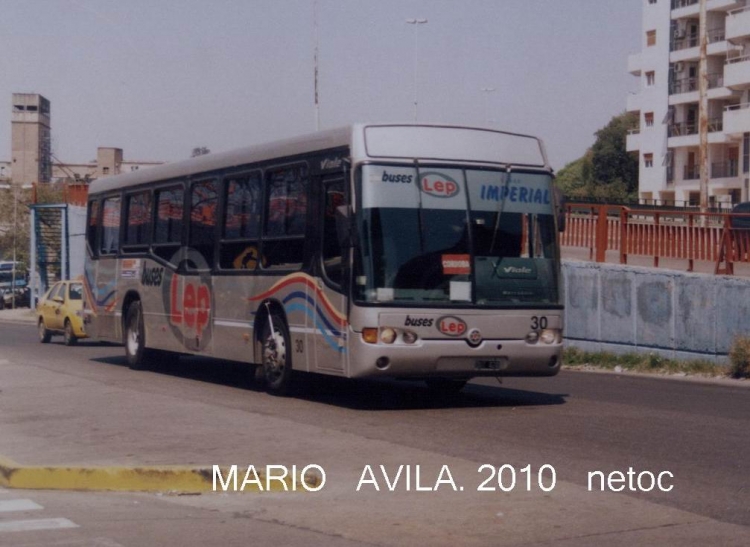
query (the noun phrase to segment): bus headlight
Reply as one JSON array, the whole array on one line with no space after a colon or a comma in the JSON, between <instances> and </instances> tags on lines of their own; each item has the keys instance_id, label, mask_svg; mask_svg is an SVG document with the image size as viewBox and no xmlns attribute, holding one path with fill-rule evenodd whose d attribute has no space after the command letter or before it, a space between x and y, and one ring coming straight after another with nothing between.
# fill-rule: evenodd
<instances>
[{"instance_id":1,"label":"bus headlight","mask_svg":"<svg viewBox=\"0 0 750 547\"><path fill-rule=\"evenodd\" d=\"M390 327L386 327L381 330L380 336L380 340L384 343L389 344L393 344L396 339L397 335L396 331Z\"/></svg>"},{"instance_id":2,"label":"bus headlight","mask_svg":"<svg viewBox=\"0 0 750 547\"><path fill-rule=\"evenodd\" d=\"M538 341L539 337L539 333L535 331L532 331L527 334L526 338L526 342L529 344L534 344Z\"/></svg>"},{"instance_id":3,"label":"bus headlight","mask_svg":"<svg viewBox=\"0 0 750 547\"><path fill-rule=\"evenodd\" d=\"M418 337L417 334L410 331L404 331L402 338L403 342L407 344L413 344L417 341Z\"/></svg>"},{"instance_id":4,"label":"bus headlight","mask_svg":"<svg viewBox=\"0 0 750 547\"><path fill-rule=\"evenodd\" d=\"M552 344L558 342L558 331L553 329L543 329L539 338L543 343L548 344Z\"/></svg>"}]
</instances>

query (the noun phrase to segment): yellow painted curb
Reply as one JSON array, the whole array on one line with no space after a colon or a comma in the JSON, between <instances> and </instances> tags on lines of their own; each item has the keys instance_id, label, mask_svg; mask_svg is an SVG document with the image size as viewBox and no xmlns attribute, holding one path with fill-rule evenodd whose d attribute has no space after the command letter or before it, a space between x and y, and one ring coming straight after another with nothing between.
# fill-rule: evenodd
<instances>
[{"instance_id":1,"label":"yellow painted curb","mask_svg":"<svg viewBox=\"0 0 750 547\"><path fill-rule=\"evenodd\" d=\"M144 467L85 467L23 466L0 456L0 487L15 489L83 490L90 491L129 491L195 493L214 491L213 482L213 467L156 466ZM266 492L305 491L302 481L310 487L315 487L319 482L319 478L313 475L296 478L274 479L268 483L262 470L257 470L257 476L260 486L254 481L236 492ZM238 488L242 485L247 469L237 469L237 482ZM228 481L230 468L221 467L221 474ZM224 492L218 480L216 492ZM232 487L226 492L235 492Z\"/></svg>"}]
</instances>

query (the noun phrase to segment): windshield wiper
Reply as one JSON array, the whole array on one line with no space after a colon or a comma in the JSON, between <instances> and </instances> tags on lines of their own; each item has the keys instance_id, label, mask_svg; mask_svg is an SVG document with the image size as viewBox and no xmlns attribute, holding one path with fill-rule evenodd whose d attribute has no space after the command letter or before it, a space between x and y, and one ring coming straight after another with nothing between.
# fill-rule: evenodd
<instances>
[{"instance_id":1,"label":"windshield wiper","mask_svg":"<svg viewBox=\"0 0 750 547\"><path fill-rule=\"evenodd\" d=\"M505 175L506 175L506 179L501 191L502 199L498 203L498 209L496 212L496 219L495 226L493 230L493 235L489 252L491 255L494 251L494 246L497 236L499 229L500 218L504 209L505 201L507 197L508 193L508 187L510 179L510 167L507 167Z\"/></svg>"}]
</instances>

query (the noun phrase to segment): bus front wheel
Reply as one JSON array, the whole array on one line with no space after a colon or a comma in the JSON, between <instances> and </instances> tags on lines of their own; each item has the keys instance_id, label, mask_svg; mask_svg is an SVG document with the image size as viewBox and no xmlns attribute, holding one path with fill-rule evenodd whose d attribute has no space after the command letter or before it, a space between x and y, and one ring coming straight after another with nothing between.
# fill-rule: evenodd
<instances>
[{"instance_id":1,"label":"bus front wheel","mask_svg":"<svg viewBox=\"0 0 750 547\"><path fill-rule=\"evenodd\" d=\"M141 301L134 301L128 308L125 323L124 342L127 360L129 367L134 370L142 370L146 368L146 359L144 325Z\"/></svg>"},{"instance_id":2,"label":"bus front wheel","mask_svg":"<svg viewBox=\"0 0 750 547\"><path fill-rule=\"evenodd\" d=\"M262 333L262 364L266 387L269 393L276 395L286 395L290 390L292 378L292 367L290 351L290 336L282 318L277 315L271 315L269 320L265 321ZM273 331L271 325L273 323Z\"/></svg>"}]
</instances>

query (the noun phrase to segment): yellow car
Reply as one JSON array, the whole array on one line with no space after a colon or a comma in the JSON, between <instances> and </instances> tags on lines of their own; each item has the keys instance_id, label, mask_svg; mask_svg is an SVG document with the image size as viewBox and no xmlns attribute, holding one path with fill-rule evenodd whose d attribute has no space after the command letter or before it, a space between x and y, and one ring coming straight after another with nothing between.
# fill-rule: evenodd
<instances>
[{"instance_id":1,"label":"yellow car","mask_svg":"<svg viewBox=\"0 0 750 547\"><path fill-rule=\"evenodd\" d=\"M40 300L36 307L40 343L48 343L52 335L63 334L65 345L73 345L81 338L86 337L82 319L82 302L83 286L80 281L61 281L54 284Z\"/></svg>"}]
</instances>

